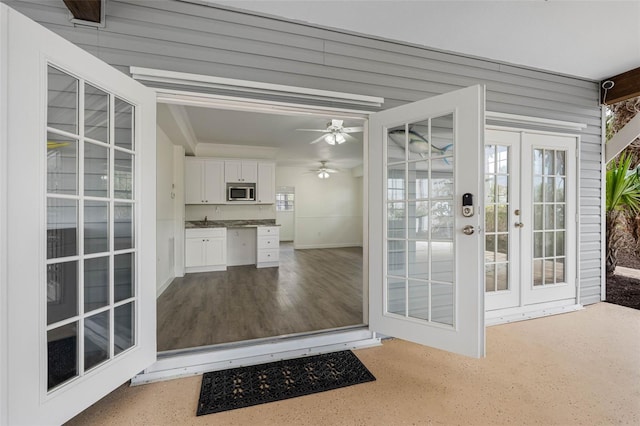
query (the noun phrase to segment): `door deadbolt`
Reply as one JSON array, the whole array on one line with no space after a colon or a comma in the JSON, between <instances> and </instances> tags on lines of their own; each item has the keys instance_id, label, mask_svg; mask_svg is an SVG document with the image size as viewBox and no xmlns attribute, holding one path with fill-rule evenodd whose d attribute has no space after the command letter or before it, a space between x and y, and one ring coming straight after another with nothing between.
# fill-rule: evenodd
<instances>
[{"instance_id":1,"label":"door deadbolt","mask_svg":"<svg viewBox=\"0 0 640 426\"><path fill-rule=\"evenodd\" d=\"M471 225L465 225L462 230L465 235L472 235L475 231L474 227Z\"/></svg>"}]
</instances>

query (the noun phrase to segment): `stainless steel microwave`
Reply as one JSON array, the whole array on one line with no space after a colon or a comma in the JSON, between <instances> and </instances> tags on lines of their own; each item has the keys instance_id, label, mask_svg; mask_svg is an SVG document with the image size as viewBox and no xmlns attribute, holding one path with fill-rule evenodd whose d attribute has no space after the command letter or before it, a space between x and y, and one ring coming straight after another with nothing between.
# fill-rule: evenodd
<instances>
[{"instance_id":1,"label":"stainless steel microwave","mask_svg":"<svg viewBox=\"0 0 640 426\"><path fill-rule=\"evenodd\" d=\"M248 184L245 183L241 184L227 184L227 201L255 201L255 184Z\"/></svg>"}]
</instances>

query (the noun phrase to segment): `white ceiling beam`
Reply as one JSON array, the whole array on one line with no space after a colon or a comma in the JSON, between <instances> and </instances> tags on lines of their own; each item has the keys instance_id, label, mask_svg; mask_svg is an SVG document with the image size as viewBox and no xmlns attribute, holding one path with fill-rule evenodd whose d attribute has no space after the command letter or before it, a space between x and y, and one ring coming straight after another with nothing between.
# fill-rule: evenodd
<instances>
[{"instance_id":1,"label":"white ceiling beam","mask_svg":"<svg viewBox=\"0 0 640 426\"><path fill-rule=\"evenodd\" d=\"M636 139L640 137L640 114L638 114L630 121L609 140L605 146L605 157L606 163L608 163L619 154L619 153Z\"/></svg>"},{"instance_id":2,"label":"white ceiling beam","mask_svg":"<svg viewBox=\"0 0 640 426\"><path fill-rule=\"evenodd\" d=\"M192 126L186 109L183 105L167 104L168 109L175 121L179 131L183 137L183 139L187 146L185 147L187 151L192 154L195 154L198 143L199 143Z\"/></svg>"}]
</instances>

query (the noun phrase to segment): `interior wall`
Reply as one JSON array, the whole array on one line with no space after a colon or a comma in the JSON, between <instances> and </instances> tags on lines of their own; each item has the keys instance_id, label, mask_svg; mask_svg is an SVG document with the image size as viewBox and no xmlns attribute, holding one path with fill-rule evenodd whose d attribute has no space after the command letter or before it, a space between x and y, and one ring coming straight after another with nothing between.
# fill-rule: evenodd
<instances>
[{"instance_id":1,"label":"interior wall","mask_svg":"<svg viewBox=\"0 0 640 426\"><path fill-rule=\"evenodd\" d=\"M294 218L296 206L294 200L294 211L280 211L276 212L276 222L280 227L279 237L280 241L294 241L295 235L295 222Z\"/></svg>"},{"instance_id":2,"label":"interior wall","mask_svg":"<svg viewBox=\"0 0 640 426\"><path fill-rule=\"evenodd\" d=\"M175 229L174 225L175 216L174 168L174 145L161 128L157 126L157 153L156 162L157 166L156 185L156 249L157 263L156 268L157 284L156 282L158 296L164 291L175 277Z\"/></svg>"},{"instance_id":3,"label":"interior wall","mask_svg":"<svg viewBox=\"0 0 640 426\"><path fill-rule=\"evenodd\" d=\"M334 174L328 179L319 179L315 173L308 173L307 168L289 167L276 167L276 186L294 186L296 191L295 218L295 249L362 246L363 239L362 234L362 188L363 182L362 178L352 176L351 172L347 170Z\"/></svg>"}]
</instances>

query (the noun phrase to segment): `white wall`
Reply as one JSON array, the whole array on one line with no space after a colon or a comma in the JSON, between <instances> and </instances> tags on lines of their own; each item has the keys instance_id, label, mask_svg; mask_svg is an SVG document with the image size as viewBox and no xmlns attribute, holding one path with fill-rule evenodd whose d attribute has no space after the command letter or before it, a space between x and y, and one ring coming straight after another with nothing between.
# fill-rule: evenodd
<instances>
[{"instance_id":1,"label":"white wall","mask_svg":"<svg viewBox=\"0 0 640 426\"><path fill-rule=\"evenodd\" d=\"M295 209L294 211L282 211L276 212L276 222L280 227L279 237L280 241L294 241L295 233L295 219L294 221Z\"/></svg>"},{"instance_id":2,"label":"white wall","mask_svg":"<svg viewBox=\"0 0 640 426\"><path fill-rule=\"evenodd\" d=\"M175 207L174 168L174 146L162 129L157 126L157 155L156 162L157 166L156 185L156 226L157 264L156 268L157 282L157 295L159 296L168 286L175 277L174 267L175 259Z\"/></svg>"},{"instance_id":3,"label":"white wall","mask_svg":"<svg viewBox=\"0 0 640 426\"><path fill-rule=\"evenodd\" d=\"M362 228L363 221L362 212L362 189L363 181L361 177L355 177L347 170L334 174L328 179L320 179L313 173L308 173L308 169L292 167L276 167L276 186L290 186L295 187L295 248L301 249L308 248L323 248L357 246L361 246L363 241Z\"/></svg>"}]
</instances>

